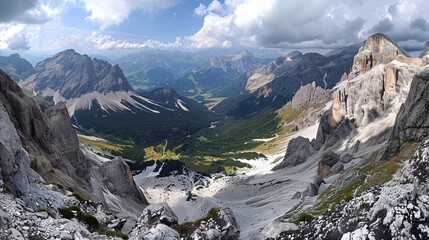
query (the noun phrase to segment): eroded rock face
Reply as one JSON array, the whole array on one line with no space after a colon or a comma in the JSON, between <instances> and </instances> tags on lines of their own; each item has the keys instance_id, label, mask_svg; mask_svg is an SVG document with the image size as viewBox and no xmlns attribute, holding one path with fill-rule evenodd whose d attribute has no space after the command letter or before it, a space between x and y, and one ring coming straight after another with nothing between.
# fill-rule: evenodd
<instances>
[{"instance_id":1,"label":"eroded rock face","mask_svg":"<svg viewBox=\"0 0 429 240\"><path fill-rule=\"evenodd\" d=\"M429 69L426 69L415 75L410 88L410 92L403 106L399 112L396 119L392 134L387 145L388 149L385 155L385 158L389 158L399 151L401 147L408 143L421 141L429 135L429 121L428 117L429 109Z\"/></svg>"},{"instance_id":2,"label":"eroded rock face","mask_svg":"<svg viewBox=\"0 0 429 240\"><path fill-rule=\"evenodd\" d=\"M44 105L40 108L32 99L25 96L20 89L4 72L0 71L0 120L4 122L0 126L1 135L0 148L0 156L1 180L5 183L10 185L15 196L21 198L30 207L37 209L44 207L60 206L61 204L46 191L44 185L38 182L52 181L78 192L83 196L103 203L106 208L114 208L118 214L129 211L136 213L136 220L147 203L145 197L136 186L127 165L122 161L108 163L104 166L96 160L87 158L81 151L76 135L70 124L70 120L64 104L59 104L55 106L48 106ZM105 183L113 182L114 192L110 192ZM40 109L44 109L43 115ZM126 196L122 200L120 196Z\"/></svg>"},{"instance_id":3,"label":"eroded rock face","mask_svg":"<svg viewBox=\"0 0 429 240\"><path fill-rule=\"evenodd\" d=\"M329 142L326 146L330 146L340 139L345 137L355 128L367 125L386 113L398 111L400 102L404 101L408 94L409 85L414 75L421 70L421 59L407 57L406 52L400 48L390 39L386 36L381 34L376 34L369 37L367 43L356 56L352 71L349 76L348 80L341 83L334 95L332 108L322 117L317 137L318 140L323 143Z\"/></svg>"},{"instance_id":4,"label":"eroded rock face","mask_svg":"<svg viewBox=\"0 0 429 240\"><path fill-rule=\"evenodd\" d=\"M344 202L340 204L333 210L309 223L304 224L299 231L288 231L281 234L275 239L387 239L425 239L429 238L429 233L427 230L427 224L429 220L429 201L427 184L429 173L429 142L426 140L416 152L412 158L406 162L405 166L394 176L392 180L381 186L373 188L352 199L348 202Z\"/></svg>"},{"instance_id":5,"label":"eroded rock face","mask_svg":"<svg viewBox=\"0 0 429 240\"><path fill-rule=\"evenodd\" d=\"M105 185L108 187L111 192L117 194L121 196L127 197L131 196L136 198L147 204L147 202L142 193L140 189L137 187L131 174L131 170L125 162L121 157L116 157L111 161L103 163L98 170L101 175Z\"/></svg>"},{"instance_id":6,"label":"eroded rock face","mask_svg":"<svg viewBox=\"0 0 429 240\"><path fill-rule=\"evenodd\" d=\"M377 65L383 63L383 64L388 63L394 60L399 55L410 56L392 40L387 36L381 33L377 33L368 37L365 45L360 49L358 54L354 58L352 69L348 79L352 79L368 71Z\"/></svg>"},{"instance_id":7,"label":"eroded rock face","mask_svg":"<svg viewBox=\"0 0 429 240\"><path fill-rule=\"evenodd\" d=\"M283 169L282 168L295 166L304 162L308 159L307 158L320 149L320 143L315 140L311 142L306 138L300 136L293 139L288 143L287 151L284 158L282 162L273 168L273 170Z\"/></svg>"},{"instance_id":8,"label":"eroded rock face","mask_svg":"<svg viewBox=\"0 0 429 240\"><path fill-rule=\"evenodd\" d=\"M292 99L291 103L293 108L298 109L304 106L304 105L313 101L325 93L324 89L316 85L316 82L312 82L311 84L308 84L304 86L301 86Z\"/></svg>"},{"instance_id":9,"label":"eroded rock face","mask_svg":"<svg viewBox=\"0 0 429 240\"><path fill-rule=\"evenodd\" d=\"M39 174L47 180L55 181L60 183L65 186L80 190L84 192L84 188L90 186L79 179L75 174L74 169L68 160L54 142L53 132L51 132L45 121L39 109L32 99L25 97L20 89L4 72L0 71L0 102L3 107L3 121L8 121L13 124L3 124L2 128L4 140L2 151L5 156L2 159L3 165L2 170L4 179L10 177L6 182L10 184L14 187L13 191L19 196L31 196L31 191L26 190L28 186L24 182L33 180L39 178ZM19 174L20 176L15 181L15 174ZM13 144L7 144L6 141L13 141ZM38 174L30 168L30 163L32 168L36 170ZM17 140L14 136L18 136ZM9 145L14 147L8 147Z\"/></svg>"},{"instance_id":10,"label":"eroded rock face","mask_svg":"<svg viewBox=\"0 0 429 240\"><path fill-rule=\"evenodd\" d=\"M423 58L424 56L429 55L429 41L427 42L426 42L424 47L419 57L419 58Z\"/></svg>"},{"instance_id":11,"label":"eroded rock face","mask_svg":"<svg viewBox=\"0 0 429 240\"><path fill-rule=\"evenodd\" d=\"M340 160L340 156L333 152L329 151L323 154L321 159L319 162L317 170L317 175L322 176L320 177L324 178L330 175L332 171L331 172L331 168L337 164ZM340 169L334 169L337 171ZM335 168L339 168L338 166Z\"/></svg>"}]
</instances>

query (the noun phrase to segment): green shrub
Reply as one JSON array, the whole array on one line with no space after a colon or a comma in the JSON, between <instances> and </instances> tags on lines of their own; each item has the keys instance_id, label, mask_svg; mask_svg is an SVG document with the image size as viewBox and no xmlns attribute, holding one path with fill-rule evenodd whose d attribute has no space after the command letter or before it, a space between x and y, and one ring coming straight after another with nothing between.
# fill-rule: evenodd
<instances>
[{"instance_id":1,"label":"green shrub","mask_svg":"<svg viewBox=\"0 0 429 240\"><path fill-rule=\"evenodd\" d=\"M89 227L90 231L95 231L99 229L100 228L100 224L98 220L93 216L89 214L83 213L81 213L81 216L78 216L78 219L85 223L88 227Z\"/></svg>"},{"instance_id":2,"label":"green shrub","mask_svg":"<svg viewBox=\"0 0 429 240\"><path fill-rule=\"evenodd\" d=\"M99 230L100 226L100 224L98 220L93 216L82 211L81 210L78 206L69 206L71 207L60 208L59 211L64 218L70 219L75 218L84 223L89 227L90 231L95 231Z\"/></svg>"},{"instance_id":3,"label":"green shrub","mask_svg":"<svg viewBox=\"0 0 429 240\"><path fill-rule=\"evenodd\" d=\"M305 212L304 212L300 214L294 222L293 220L293 223L298 224L301 222L309 222L315 219L313 216Z\"/></svg>"}]
</instances>

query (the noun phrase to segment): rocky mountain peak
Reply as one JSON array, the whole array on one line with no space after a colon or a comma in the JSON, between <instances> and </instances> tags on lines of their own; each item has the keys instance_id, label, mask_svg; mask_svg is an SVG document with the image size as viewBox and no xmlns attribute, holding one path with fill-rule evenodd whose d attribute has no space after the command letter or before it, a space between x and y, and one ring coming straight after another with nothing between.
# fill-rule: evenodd
<instances>
[{"instance_id":1,"label":"rocky mountain peak","mask_svg":"<svg viewBox=\"0 0 429 240\"><path fill-rule=\"evenodd\" d=\"M429 42L428 40L425 44L425 45L419 57L419 58L423 58L424 56L429 55Z\"/></svg>"},{"instance_id":2,"label":"rocky mountain peak","mask_svg":"<svg viewBox=\"0 0 429 240\"><path fill-rule=\"evenodd\" d=\"M298 109L304 106L305 104L310 102L314 100L323 94L326 91L324 89L317 85L315 81L313 81L313 82L301 87L300 88L295 94L291 101L292 105L293 108Z\"/></svg>"},{"instance_id":3,"label":"rocky mountain peak","mask_svg":"<svg viewBox=\"0 0 429 240\"><path fill-rule=\"evenodd\" d=\"M235 61L243 59L254 59L254 55L250 52L246 50L242 52L234 56L233 55L232 61Z\"/></svg>"},{"instance_id":4,"label":"rocky mountain peak","mask_svg":"<svg viewBox=\"0 0 429 240\"><path fill-rule=\"evenodd\" d=\"M292 51L292 52L286 55L285 58L286 61L292 61L302 56L303 54L302 52L298 51Z\"/></svg>"},{"instance_id":5,"label":"rocky mountain peak","mask_svg":"<svg viewBox=\"0 0 429 240\"><path fill-rule=\"evenodd\" d=\"M256 59L254 58L253 54L247 51L245 51L241 53L233 56L217 56L210 59L210 62L208 67L213 68L219 68L223 70L225 72L230 72L245 73L249 71L254 67L256 63Z\"/></svg>"},{"instance_id":6,"label":"rocky mountain peak","mask_svg":"<svg viewBox=\"0 0 429 240\"><path fill-rule=\"evenodd\" d=\"M38 63L23 84L25 87L32 86L34 90L40 92L50 90L57 92L65 99L76 98L88 93L94 92L105 93L119 91L131 91L133 90L126 80L125 76L118 65L112 65L106 61L97 59L93 59L86 55L82 55L71 49L69 49L56 54L52 57Z\"/></svg>"},{"instance_id":7,"label":"rocky mountain peak","mask_svg":"<svg viewBox=\"0 0 429 240\"><path fill-rule=\"evenodd\" d=\"M348 79L352 79L368 71L378 64L386 64L394 60L399 55L409 57L408 53L397 45L391 38L384 34L380 33L376 33L368 37L365 45L359 49L359 53L355 56L351 72Z\"/></svg>"},{"instance_id":8,"label":"rocky mountain peak","mask_svg":"<svg viewBox=\"0 0 429 240\"><path fill-rule=\"evenodd\" d=\"M26 72L30 71L33 67L26 59L22 58L19 54L15 53L16 54L12 54L8 57L4 57L0 56L0 68L6 72L9 75L16 81L17 81L21 80L26 73Z\"/></svg>"}]
</instances>

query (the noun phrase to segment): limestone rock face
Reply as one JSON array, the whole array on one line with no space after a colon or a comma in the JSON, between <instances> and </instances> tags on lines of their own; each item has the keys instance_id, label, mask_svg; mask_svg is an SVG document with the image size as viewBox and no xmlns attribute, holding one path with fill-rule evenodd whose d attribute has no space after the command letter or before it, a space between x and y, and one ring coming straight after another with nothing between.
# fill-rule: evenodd
<instances>
[{"instance_id":1,"label":"limestone rock face","mask_svg":"<svg viewBox=\"0 0 429 240\"><path fill-rule=\"evenodd\" d=\"M321 176L323 179L331 174L331 168L339 162L340 158L341 157L337 154L329 151L324 154L319 162L317 171L317 175Z\"/></svg>"},{"instance_id":2,"label":"limestone rock face","mask_svg":"<svg viewBox=\"0 0 429 240\"><path fill-rule=\"evenodd\" d=\"M10 185L15 196L21 198L30 207L37 209L44 207L57 207L62 206L55 197L51 197L45 186L38 182L45 181L52 181L78 192L82 195L96 201L100 201L107 207L113 209L120 213L133 212L138 217L147 203L145 197L135 184L128 167L123 160L108 162L103 165L95 159L90 159L84 155L80 149L76 134L71 126L69 117L64 104L60 103L55 106L37 105L32 99L25 96L19 87L4 72L0 71L0 119L1 123L0 128L0 167L1 175L0 180L6 184ZM110 182L113 187L111 192L106 185ZM122 200L120 196L126 196Z\"/></svg>"},{"instance_id":3,"label":"limestone rock face","mask_svg":"<svg viewBox=\"0 0 429 240\"><path fill-rule=\"evenodd\" d=\"M357 77L357 76L366 72L373 68L375 66L382 63L388 63L395 59L399 55L410 56L402 49L392 40L387 36L381 33L377 33L368 37L365 45L360 49L358 54L355 56L353 64L351 73L348 79Z\"/></svg>"},{"instance_id":4,"label":"limestone rock face","mask_svg":"<svg viewBox=\"0 0 429 240\"><path fill-rule=\"evenodd\" d=\"M427 239L429 234L426 230L425 224L429 218L429 203L427 182L429 174L429 142L425 141L416 152L413 157L405 162L403 168L394 175L392 180L380 186L374 187L364 192L359 196L354 197L349 201L344 201L328 212L324 215L308 223L301 225L299 231L287 230L275 238L276 239L350 239Z\"/></svg>"},{"instance_id":5,"label":"limestone rock face","mask_svg":"<svg viewBox=\"0 0 429 240\"><path fill-rule=\"evenodd\" d=\"M31 161L31 166L43 177L47 180L55 181L67 186L76 189L79 185L83 188L88 185L81 181L76 176L73 167L70 162L61 151L55 142L55 134L51 132L40 110L33 100L25 96L17 85L4 73L0 71L0 101L6 111L9 118L17 132L20 139L21 144L28 154ZM52 174L58 171L57 174Z\"/></svg>"},{"instance_id":6,"label":"limestone rock face","mask_svg":"<svg viewBox=\"0 0 429 240\"><path fill-rule=\"evenodd\" d=\"M282 168L295 166L304 162L308 159L307 158L320 149L320 146L317 141L314 141L310 142L309 139L299 136L299 137L292 139L288 144L287 151L284 158L282 162L273 168L273 170L283 169Z\"/></svg>"},{"instance_id":7,"label":"limestone rock face","mask_svg":"<svg viewBox=\"0 0 429 240\"><path fill-rule=\"evenodd\" d=\"M429 55L429 41L427 42L426 42L424 47L419 57L419 58L423 58L424 56Z\"/></svg>"},{"instance_id":8,"label":"limestone rock face","mask_svg":"<svg viewBox=\"0 0 429 240\"><path fill-rule=\"evenodd\" d=\"M61 200L54 197L44 185L38 184L40 177L30 166L31 161L27 152L23 147L19 134L23 134L17 131L4 104L3 99L6 88L6 83L12 79L5 79L4 76L0 76L0 86L2 93L0 93L0 161L0 181L4 184L8 184L11 188L12 193L23 200L26 205L35 209L45 207L59 207L64 204ZM0 70L0 74L3 74Z\"/></svg>"},{"instance_id":9,"label":"limestone rock face","mask_svg":"<svg viewBox=\"0 0 429 240\"><path fill-rule=\"evenodd\" d=\"M341 83L334 94L333 104L330 110L322 116L321 122L317 136L318 140L323 143L330 142L327 146L330 146L337 140L345 137L355 128L367 125L386 113L395 112L399 110L399 104L404 101L408 94L410 83L414 75L422 69L422 63L421 59L407 57L406 52L400 48L390 39L386 36L381 34L376 34L369 37L366 44L356 56L353 67L348 80Z\"/></svg>"},{"instance_id":10,"label":"limestone rock face","mask_svg":"<svg viewBox=\"0 0 429 240\"><path fill-rule=\"evenodd\" d=\"M416 142L421 141L429 135L429 121L428 117L429 108L428 104L429 100L429 70L427 67L425 70L415 75L410 88L410 92L403 106L397 116L393 130L388 145L388 149L385 156L386 158L395 154L403 146L408 142Z\"/></svg>"},{"instance_id":11,"label":"limestone rock face","mask_svg":"<svg viewBox=\"0 0 429 240\"><path fill-rule=\"evenodd\" d=\"M325 93L324 89L316 85L316 82L312 82L311 84L308 84L304 86L301 86L292 99L291 103L293 108L298 109L302 107L307 103L309 103L316 99L320 96Z\"/></svg>"}]
</instances>

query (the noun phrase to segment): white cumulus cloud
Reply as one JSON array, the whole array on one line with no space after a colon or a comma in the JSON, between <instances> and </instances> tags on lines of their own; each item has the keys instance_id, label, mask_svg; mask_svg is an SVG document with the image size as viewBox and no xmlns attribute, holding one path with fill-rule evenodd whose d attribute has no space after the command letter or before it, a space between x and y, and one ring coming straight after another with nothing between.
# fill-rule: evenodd
<instances>
[{"instance_id":1,"label":"white cumulus cloud","mask_svg":"<svg viewBox=\"0 0 429 240\"><path fill-rule=\"evenodd\" d=\"M9 49L13 50L28 49L29 45L25 34L25 25L23 24L17 24L13 25L0 25L0 49Z\"/></svg>"},{"instance_id":2,"label":"white cumulus cloud","mask_svg":"<svg viewBox=\"0 0 429 240\"><path fill-rule=\"evenodd\" d=\"M409 44L411 42L421 44L424 40L429 40L429 16L426 11L429 7L429 1L423 0L382 0L378 1L364 0L357 1L347 0L309 0L305 1L299 0L225 0L223 4L217 0L213 0L209 5L200 4L194 11L196 15L205 16L204 24L197 33L186 38L193 42L193 46L202 47L222 47L225 40L229 41L230 46L242 44L247 45L267 47L302 48L310 47L317 48L332 48L345 46L362 41L370 34L376 31L381 31L391 35L394 40Z\"/></svg>"},{"instance_id":3,"label":"white cumulus cloud","mask_svg":"<svg viewBox=\"0 0 429 240\"><path fill-rule=\"evenodd\" d=\"M164 43L156 40L149 39L142 42L132 42L125 40L120 40L116 39L109 35L103 34L99 32L93 32L88 39L93 45L95 49L100 50L106 50L127 49L131 49L154 48L173 48L180 47L182 44L180 38L177 38L175 42L168 43Z\"/></svg>"}]
</instances>

